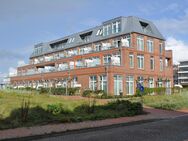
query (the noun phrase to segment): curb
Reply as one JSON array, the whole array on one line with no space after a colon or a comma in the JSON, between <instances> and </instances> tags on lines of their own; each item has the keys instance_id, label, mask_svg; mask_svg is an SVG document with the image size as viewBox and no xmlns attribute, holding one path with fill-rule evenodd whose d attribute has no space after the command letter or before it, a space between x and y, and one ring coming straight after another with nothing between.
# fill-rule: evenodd
<instances>
[{"instance_id":1,"label":"curb","mask_svg":"<svg viewBox=\"0 0 188 141\"><path fill-rule=\"evenodd\" d=\"M81 133L89 131L100 130L111 128L113 128L125 126L139 125L142 124L153 122L164 120L167 120L163 118L161 119L155 119L141 120L124 123L121 123L109 125L103 126L93 127L71 130L62 131L58 132L54 132L47 134L36 135L24 137L15 138L3 139L1 141L28 141L32 140L41 139L49 137L55 137L59 136L72 134Z\"/></svg>"}]
</instances>

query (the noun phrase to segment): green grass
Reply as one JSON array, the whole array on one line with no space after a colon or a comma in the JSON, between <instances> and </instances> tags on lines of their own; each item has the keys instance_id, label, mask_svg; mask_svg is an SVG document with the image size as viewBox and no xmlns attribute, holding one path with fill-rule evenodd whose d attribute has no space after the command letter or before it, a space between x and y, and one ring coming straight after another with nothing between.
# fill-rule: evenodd
<instances>
[{"instance_id":1,"label":"green grass","mask_svg":"<svg viewBox=\"0 0 188 141\"><path fill-rule=\"evenodd\" d=\"M0 118L4 118L8 117L13 109L20 108L23 99L29 100L31 104L31 107L34 107L39 106L45 109L46 109L47 105L50 104L58 103L62 103L63 106L70 110L72 110L76 107L82 104L88 102L85 100L70 100L72 99L66 100L61 96L45 95L41 95L34 91L29 91L11 90L2 90L4 91L0 91Z\"/></svg>"},{"instance_id":2,"label":"green grass","mask_svg":"<svg viewBox=\"0 0 188 141\"><path fill-rule=\"evenodd\" d=\"M143 112L142 104L138 102L131 102L127 100L113 100L109 103L105 102L108 100L98 100L92 99L89 106L89 98L81 98L75 99L71 97L59 96L39 94L36 91L4 90L0 92L0 129L14 128L18 127L29 126L42 125L50 123L76 122L88 120L96 120L110 118L114 118L128 116L132 116L144 113ZM29 108L23 108L26 106L22 106L29 101ZM27 111L29 112L24 112Z\"/></svg>"},{"instance_id":3,"label":"green grass","mask_svg":"<svg viewBox=\"0 0 188 141\"><path fill-rule=\"evenodd\" d=\"M147 95L143 97L144 104L148 106L160 109L175 110L183 109L187 109L188 107L188 91L185 91L180 94L166 95Z\"/></svg>"}]
</instances>

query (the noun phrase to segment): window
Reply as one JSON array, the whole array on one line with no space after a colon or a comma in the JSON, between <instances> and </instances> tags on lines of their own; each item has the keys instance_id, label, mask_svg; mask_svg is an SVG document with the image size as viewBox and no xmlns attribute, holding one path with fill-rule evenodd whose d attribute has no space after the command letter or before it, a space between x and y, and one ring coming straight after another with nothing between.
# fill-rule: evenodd
<instances>
[{"instance_id":1,"label":"window","mask_svg":"<svg viewBox=\"0 0 188 141\"><path fill-rule=\"evenodd\" d=\"M76 68L80 68L84 67L84 65L83 60L77 60L76 63Z\"/></svg>"},{"instance_id":2,"label":"window","mask_svg":"<svg viewBox=\"0 0 188 141\"><path fill-rule=\"evenodd\" d=\"M108 36L110 33L110 25L107 25L103 26L103 36Z\"/></svg>"},{"instance_id":3,"label":"window","mask_svg":"<svg viewBox=\"0 0 188 141\"><path fill-rule=\"evenodd\" d=\"M111 64L111 55L105 55L103 58L103 63L104 65Z\"/></svg>"},{"instance_id":4,"label":"window","mask_svg":"<svg viewBox=\"0 0 188 141\"><path fill-rule=\"evenodd\" d=\"M148 52L153 53L154 51L153 41L151 40L147 40L147 46Z\"/></svg>"},{"instance_id":5,"label":"window","mask_svg":"<svg viewBox=\"0 0 188 141\"><path fill-rule=\"evenodd\" d=\"M78 85L78 78L77 77L73 77L73 79L71 81L71 87L75 87L76 85L77 83Z\"/></svg>"},{"instance_id":6,"label":"window","mask_svg":"<svg viewBox=\"0 0 188 141\"><path fill-rule=\"evenodd\" d=\"M129 66L130 68L134 68L134 55L133 54L129 54Z\"/></svg>"},{"instance_id":7,"label":"window","mask_svg":"<svg viewBox=\"0 0 188 141\"><path fill-rule=\"evenodd\" d=\"M166 88L170 88L171 86L171 81L170 80L166 80Z\"/></svg>"},{"instance_id":8,"label":"window","mask_svg":"<svg viewBox=\"0 0 188 141\"><path fill-rule=\"evenodd\" d=\"M121 29L120 25L120 21L115 21L117 22L113 22L112 25L112 34L117 33L119 33Z\"/></svg>"},{"instance_id":9,"label":"window","mask_svg":"<svg viewBox=\"0 0 188 141\"><path fill-rule=\"evenodd\" d=\"M121 46L121 40L120 39L116 39L114 40L113 41L113 46L117 48Z\"/></svg>"},{"instance_id":10,"label":"window","mask_svg":"<svg viewBox=\"0 0 188 141\"><path fill-rule=\"evenodd\" d=\"M89 67L93 67L97 66L101 64L101 61L99 57L95 57L91 58L85 59L85 66Z\"/></svg>"},{"instance_id":11,"label":"window","mask_svg":"<svg viewBox=\"0 0 188 141\"><path fill-rule=\"evenodd\" d=\"M100 75L100 90L105 90L103 91L107 92L107 76L106 75L102 75L101 77Z\"/></svg>"},{"instance_id":12,"label":"window","mask_svg":"<svg viewBox=\"0 0 188 141\"><path fill-rule=\"evenodd\" d=\"M94 48L94 51L98 51L97 52L101 50L101 44L96 44Z\"/></svg>"},{"instance_id":13,"label":"window","mask_svg":"<svg viewBox=\"0 0 188 141\"><path fill-rule=\"evenodd\" d=\"M84 46L86 47L81 47L80 50L79 54L80 52L80 55L85 54L92 52L92 48L88 46Z\"/></svg>"},{"instance_id":14,"label":"window","mask_svg":"<svg viewBox=\"0 0 188 141\"><path fill-rule=\"evenodd\" d=\"M158 87L163 87L163 83L162 78L159 78L158 81Z\"/></svg>"},{"instance_id":15,"label":"window","mask_svg":"<svg viewBox=\"0 0 188 141\"><path fill-rule=\"evenodd\" d=\"M112 65L116 65L120 66L121 64L121 57L120 53L115 53L117 54L113 54L111 57L111 63Z\"/></svg>"},{"instance_id":16,"label":"window","mask_svg":"<svg viewBox=\"0 0 188 141\"><path fill-rule=\"evenodd\" d=\"M160 43L159 46L159 53L162 54L163 52L163 43Z\"/></svg>"},{"instance_id":17,"label":"window","mask_svg":"<svg viewBox=\"0 0 188 141\"><path fill-rule=\"evenodd\" d=\"M119 94L123 92L123 83L122 76L118 75L115 75L114 78L114 95L121 95Z\"/></svg>"},{"instance_id":18,"label":"window","mask_svg":"<svg viewBox=\"0 0 188 141\"><path fill-rule=\"evenodd\" d=\"M143 36L138 36L137 39L137 49L141 51L144 51L144 41Z\"/></svg>"},{"instance_id":19,"label":"window","mask_svg":"<svg viewBox=\"0 0 188 141\"><path fill-rule=\"evenodd\" d=\"M74 42L74 39L76 38L73 37L69 39L68 43L70 43Z\"/></svg>"},{"instance_id":20,"label":"window","mask_svg":"<svg viewBox=\"0 0 188 141\"><path fill-rule=\"evenodd\" d=\"M154 57L150 57L150 69L153 70L154 70Z\"/></svg>"},{"instance_id":21,"label":"window","mask_svg":"<svg viewBox=\"0 0 188 141\"><path fill-rule=\"evenodd\" d=\"M150 77L148 81L148 87L150 88L154 88L154 78L152 78Z\"/></svg>"},{"instance_id":22,"label":"window","mask_svg":"<svg viewBox=\"0 0 188 141\"><path fill-rule=\"evenodd\" d=\"M126 39L126 47L131 47L131 38L129 33L127 36L126 34L124 39Z\"/></svg>"},{"instance_id":23,"label":"window","mask_svg":"<svg viewBox=\"0 0 188 141\"><path fill-rule=\"evenodd\" d=\"M60 72L62 70L67 70L69 68L68 63L61 63L63 64L59 64L59 68Z\"/></svg>"},{"instance_id":24,"label":"window","mask_svg":"<svg viewBox=\"0 0 188 141\"><path fill-rule=\"evenodd\" d=\"M160 71L163 71L163 60L164 59L160 58Z\"/></svg>"},{"instance_id":25,"label":"window","mask_svg":"<svg viewBox=\"0 0 188 141\"><path fill-rule=\"evenodd\" d=\"M104 30L100 29L98 30L96 35L99 36L101 36L103 32L103 31Z\"/></svg>"},{"instance_id":26,"label":"window","mask_svg":"<svg viewBox=\"0 0 188 141\"><path fill-rule=\"evenodd\" d=\"M90 76L89 79L89 88L92 90L97 90L97 76Z\"/></svg>"},{"instance_id":27,"label":"window","mask_svg":"<svg viewBox=\"0 0 188 141\"><path fill-rule=\"evenodd\" d=\"M70 61L69 64L70 69L74 69L74 61Z\"/></svg>"},{"instance_id":28,"label":"window","mask_svg":"<svg viewBox=\"0 0 188 141\"><path fill-rule=\"evenodd\" d=\"M135 94L134 93L134 77L132 76L127 76L126 79L126 94L131 95Z\"/></svg>"},{"instance_id":29,"label":"window","mask_svg":"<svg viewBox=\"0 0 188 141\"><path fill-rule=\"evenodd\" d=\"M144 56L142 55L138 55L137 58L137 65L138 69L144 69Z\"/></svg>"},{"instance_id":30,"label":"window","mask_svg":"<svg viewBox=\"0 0 188 141\"><path fill-rule=\"evenodd\" d=\"M144 79L143 76L138 76L137 78L137 82L141 84L143 87L144 83Z\"/></svg>"}]
</instances>

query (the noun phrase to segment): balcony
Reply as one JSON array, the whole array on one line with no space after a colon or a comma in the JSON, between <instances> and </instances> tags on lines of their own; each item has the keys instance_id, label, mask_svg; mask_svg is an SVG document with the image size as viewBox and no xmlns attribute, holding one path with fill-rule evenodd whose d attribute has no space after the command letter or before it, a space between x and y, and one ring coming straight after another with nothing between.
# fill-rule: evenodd
<instances>
[{"instance_id":1,"label":"balcony","mask_svg":"<svg viewBox=\"0 0 188 141\"><path fill-rule=\"evenodd\" d=\"M183 73L188 73L188 71L179 71L177 72L182 74Z\"/></svg>"},{"instance_id":2,"label":"balcony","mask_svg":"<svg viewBox=\"0 0 188 141\"><path fill-rule=\"evenodd\" d=\"M92 48L91 46L82 47L78 50L79 49L66 50L62 52L54 54L55 55L41 57L35 58L32 63L33 64L38 64L48 62L59 60L59 59L72 57L78 55L83 55L91 53L95 53L103 51L110 50L115 48L126 47L130 47L130 44L128 40L127 39L123 39L119 42L121 43L117 46L113 45L110 43L106 42L101 44L101 46L96 46Z\"/></svg>"},{"instance_id":3,"label":"balcony","mask_svg":"<svg viewBox=\"0 0 188 141\"><path fill-rule=\"evenodd\" d=\"M178 79L188 79L188 77L178 77Z\"/></svg>"}]
</instances>

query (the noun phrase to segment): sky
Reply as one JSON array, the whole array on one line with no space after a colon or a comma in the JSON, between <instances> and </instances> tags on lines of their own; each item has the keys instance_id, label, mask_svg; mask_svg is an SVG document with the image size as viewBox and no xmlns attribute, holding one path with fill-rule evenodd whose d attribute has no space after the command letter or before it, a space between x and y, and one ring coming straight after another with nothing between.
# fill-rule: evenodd
<instances>
[{"instance_id":1,"label":"sky","mask_svg":"<svg viewBox=\"0 0 188 141\"><path fill-rule=\"evenodd\" d=\"M166 49L172 49L174 62L175 64L179 61L188 59L188 0L156 0L158 1L150 0L141 0L143 1L135 0L0 0L0 72L0 79L10 72L13 72L18 65L29 63L29 57L33 50L33 45L41 42L45 42L60 38L64 36L90 28L99 25L104 21L120 16L137 16L152 21L157 27L166 39Z\"/></svg>"}]
</instances>

